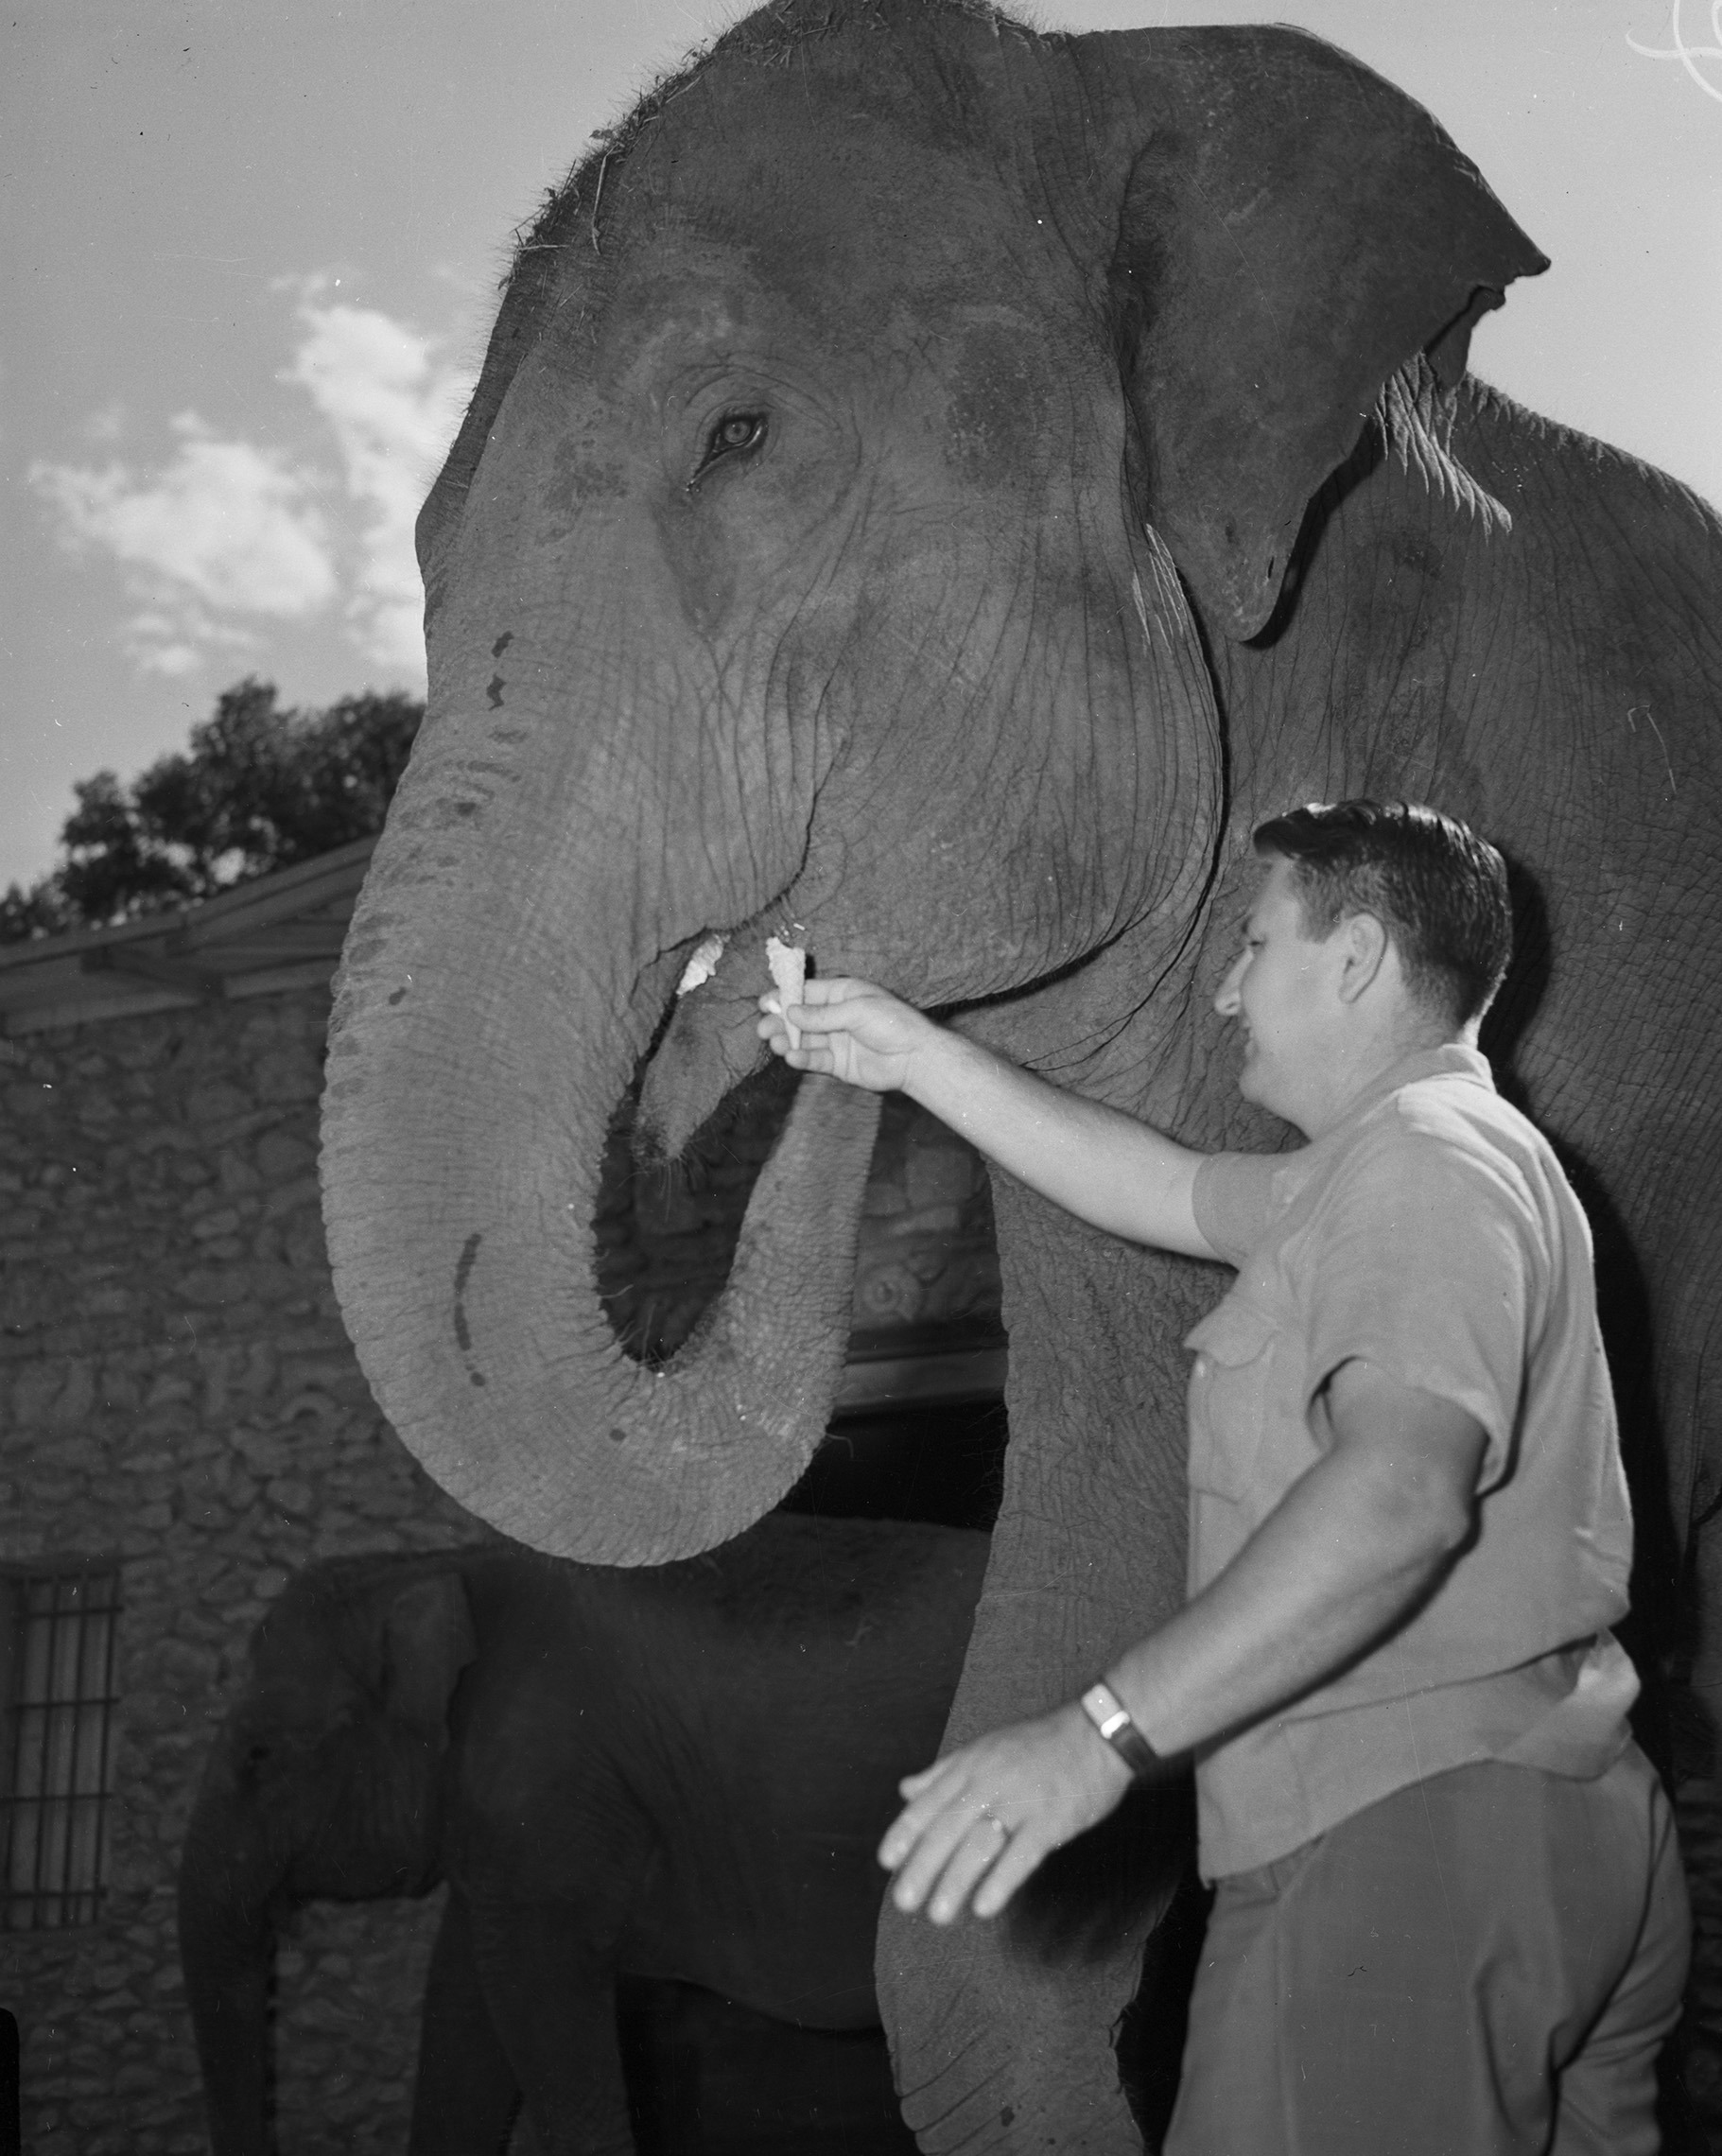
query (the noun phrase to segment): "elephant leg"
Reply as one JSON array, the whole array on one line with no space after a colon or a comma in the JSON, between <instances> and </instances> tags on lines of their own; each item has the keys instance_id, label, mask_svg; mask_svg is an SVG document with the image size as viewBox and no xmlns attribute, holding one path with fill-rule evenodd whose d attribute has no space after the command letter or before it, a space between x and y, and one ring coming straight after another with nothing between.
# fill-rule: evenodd
<instances>
[{"instance_id":1,"label":"elephant leg","mask_svg":"<svg viewBox=\"0 0 1722 2156\"><path fill-rule=\"evenodd\" d=\"M946 1931L899 1914L886 1902L876 1955L881 2009L890 2028L903 2116L928 2156L1056 2149L1060 2156L1139 2156L1143 2147L1114 2039L1140 1982L1144 1943L1173 1893L1188 1839L1187 1800L1180 1786L1161 1809L1152 1799L1131 1800L1104 1825L1049 1860L1001 1920L965 1919ZM1165 2117L1177 2069L1161 2029L1150 2026L1136 2032L1151 2073L1129 2076L1150 2116Z\"/></svg>"},{"instance_id":2,"label":"elephant leg","mask_svg":"<svg viewBox=\"0 0 1722 2156\"><path fill-rule=\"evenodd\" d=\"M1201 1284L1064 1220L999 1177L994 1187L1013 1355L1005 1489L948 1746L1071 1700L1122 1649L1182 1606L1185 1490L1180 1341ZM1138 2156L1143 2142L1122 2080L1113 2036L1139 1983L1144 1944L1187 1872L1192 1845L1187 1789L1134 1790L1108 1819L1046 1861L1000 1919L938 1927L885 1904L875 1968L904 2115L928 2156L1057 2149L1059 2156Z\"/></svg>"},{"instance_id":3,"label":"elephant leg","mask_svg":"<svg viewBox=\"0 0 1722 2156\"><path fill-rule=\"evenodd\" d=\"M489 2012L519 2087L540 2156L635 2156L618 2030L616 1973L603 1953L592 1945L577 1906L550 1902L541 1906L475 1907L472 1920L476 1958Z\"/></svg>"},{"instance_id":4,"label":"elephant leg","mask_svg":"<svg viewBox=\"0 0 1722 2156\"><path fill-rule=\"evenodd\" d=\"M479 1984L466 1906L461 1897L451 1889L435 1943L427 1978L408 2156L502 2156L519 2104L519 2087L503 2045L497 2036Z\"/></svg>"}]
</instances>

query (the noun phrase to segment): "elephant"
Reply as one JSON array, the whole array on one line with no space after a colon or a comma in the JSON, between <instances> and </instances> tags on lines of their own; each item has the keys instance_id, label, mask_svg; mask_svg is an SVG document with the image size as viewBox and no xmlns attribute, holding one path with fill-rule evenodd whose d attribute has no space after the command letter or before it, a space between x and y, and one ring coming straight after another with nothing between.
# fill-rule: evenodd
<instances>
[{"instance_id":1,"label":"elephant","mask_svg":"<svg viewBox=\"0 0 1722 2156\"><path fill-rule=\"evenodd\" d=\"M937 1743L961 1667L988 1539L974 1530L777 1514L711 1555L649 1571L587 1568L507 1545L329 1559L299 1574L256 1633L249 1678L218 1732L185 1836L178 1888L183 1968L200 2056L215 2156L262 2156L268 2134L268 1992L275 1925L283 1909L317 1896L349 1901L451 1889L431 1962L410 2142L413 2156L474 2156L501 2148L519 2092L542 2156L615 2156L633 2148L616 2016L618 1977L680 1978L781 2019L828 2030L877 2026L871 1957L884 1875L873 1859L901 1777Z\"/></svg>"},{"instance_id":2,"label":"elephant","mask_svg":"<svg viewBox=\"0 0 1722 2156\"><path fill-rule=\"evenodd\" d=\"M1239 1101L1214 994L1254 876L1253 826L1300 799L1427 799L1494 839L1513 864L1519 954L1485 1040L1505 1086L1557 1143L1590 1203L1641 1518L1638 1601L1698 1611L1640 1640L1680 1676L1693 1775L1722 1699L1716 1599L1722 1191L1713 1075L1722 1045L1716 879L1722 854L1722 527L1672 479L1523 409L1468 372L1473 325L1547 261L1426 111L1338 49L1281 27L1038 33L978 0L776 0L738 23L599 140L519 239L475 395L420 519L430 705L352 920L338 982L323 1104L323 1200L339 1305L373 1389L403 1438L463 1505L546 1551L615 1566L659 1564L723 1540L775 1502L818 1441L841 1365L875 1102L809 1076L755 1187L726 1287L672 1358L624 1352L594 1282L590 1209L607 1127L636 1091L635 1143L669 1160L756 1066L772 938L826 973L872 978L1026 1066L1199 1145L1273 1150L1290 1133ZM1224 1287L1215 1268L1121 1246L995 1176L1011 1419L1002 1500L947 1744L1069 1701L1184 1595L1184 1333ZM875 1971L905 2113L925 2150L1120 2152L1139 2147L1111 2045L1156 1908L1098 1941L1015 1917L940 1928L884 1909Z\"/></svg>"}]
</instances>

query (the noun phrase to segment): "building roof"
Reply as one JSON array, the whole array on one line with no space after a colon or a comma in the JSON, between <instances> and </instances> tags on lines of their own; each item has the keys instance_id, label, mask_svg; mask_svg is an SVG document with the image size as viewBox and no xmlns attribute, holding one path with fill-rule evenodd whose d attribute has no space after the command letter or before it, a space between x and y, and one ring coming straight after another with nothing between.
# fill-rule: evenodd
<instances>
[{"instance_id":1,"label":"building roof","mask_svg":"<svg viewBox=\"0 0 1722 2156\"><path fill-rule=\"evenodd\" d=\"M214 898L111 928L83 930L0 948L0 1035L12 1035L328 983L375 840L367 837L308 861L251 881Z\"/></svg>"}]
</instances>

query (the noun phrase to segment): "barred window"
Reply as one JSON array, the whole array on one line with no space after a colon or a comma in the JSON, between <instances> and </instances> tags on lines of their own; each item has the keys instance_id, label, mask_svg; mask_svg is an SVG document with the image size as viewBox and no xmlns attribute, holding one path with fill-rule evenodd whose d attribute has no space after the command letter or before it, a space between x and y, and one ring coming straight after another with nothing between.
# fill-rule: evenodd
<instances>
[{"instance_id":1,"label":"barred window","mask_svg":"<svg viewBox=\"0 0 1722 2156\"><path fill-rule=\"evenodd\" d=\"M91 1923L99 1912L104 1885L106 1816L112 1779L114 1653L119 1583L116 1570L79 1566L0 1573L0 1930L41 1930Z\"/></svg>"}]
</instances>

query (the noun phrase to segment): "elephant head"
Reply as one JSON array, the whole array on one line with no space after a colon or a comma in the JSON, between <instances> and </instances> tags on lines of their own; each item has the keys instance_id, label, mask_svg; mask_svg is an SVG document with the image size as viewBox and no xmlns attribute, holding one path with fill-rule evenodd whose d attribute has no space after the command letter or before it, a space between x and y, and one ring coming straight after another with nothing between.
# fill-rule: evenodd
<instances>
[{"instance_id":1,"label":"elephant head","mask_svg":"<svg viewBox=\"0 0 1722 2156\"><path fill-rule=\"evenodd\" d=\"M179 1883L180 1947L217 2156L261 2156L269 2143L269 1997L276 1923L281 1913L312 1897L349 1900L426 1892L440 1877L442 1772L449 1701L461 1670L477 1652L461 1575L444 1559L341 1560L291 1586L253 1639L250 1677L217 1737L185 1836Z\"/></svg>"},{"instance_id":2,"label":"elephant head","mask_svg":"<svg viewBox=\"0 0 1722 2156\"><path fill-rule=\"evenodd\" d=\"M659 89L575 171L519 245L476 397L421 519L431 704L348 937L332 1040L322 1174L337 1289L363 1365L395 1428L461 1502L525 1541L590 1562L659 1562L728 1538L781 1494L822 1433L846 1335L852 1239L873 1128L869 1105L810 1080L756 1194L726 1293L694 1339L662 1370L622 1353L595 1284L591 1210L607 1125L637 1079L641 1123L670 1154L757 1057L753 1023L769 933L794 935L823 970L871 974L924 1006L979 1005L1027 1058L1055 1055L1034 992L1107 951L1126 954L1132 1010L1179 1006L1177 965L1214 867L1226 774L1203 636L1252 637L1271 620L1310 496L1350 450L1391 374L1421 354L1454 375L1474 317L1541 260L1431 119L1366 70L1306 36L1272 30L1038 36L967 0L777 0ZM1171 1022L1107 1066L1110 1036L1059 1043L1063 1071L1102 1090L1150 1077ZM722 942L711 978L677 999L692 954Z\"/></svg>"}]
</instances>

